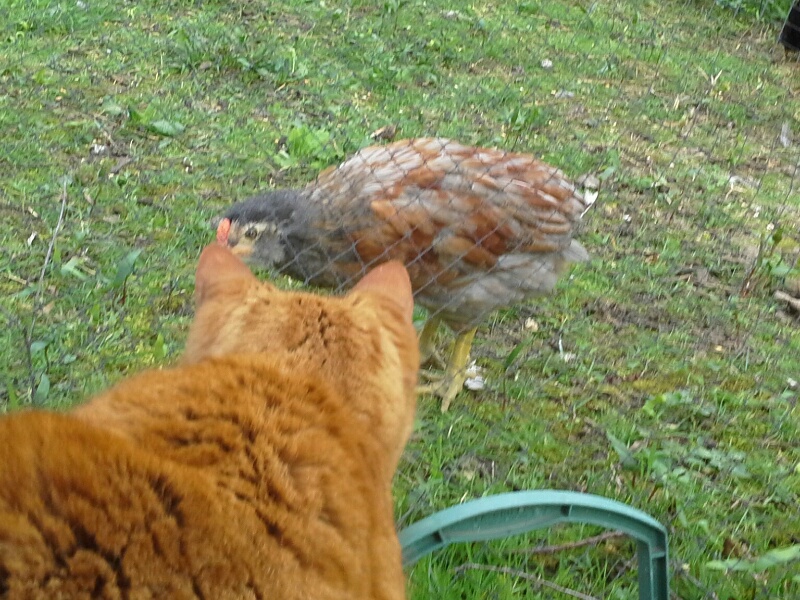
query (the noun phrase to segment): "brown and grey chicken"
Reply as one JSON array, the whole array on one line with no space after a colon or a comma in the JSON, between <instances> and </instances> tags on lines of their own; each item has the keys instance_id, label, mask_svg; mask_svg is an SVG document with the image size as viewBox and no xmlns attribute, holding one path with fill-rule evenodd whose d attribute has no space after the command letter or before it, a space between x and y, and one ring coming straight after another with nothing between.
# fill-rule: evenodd
<instances>
[{"instance_id":1,"label":"brown and grey chicken","mask_svg":"<svg viewBox=\"0 0 800 600\"><path fill-rule=\"evenodd\" d=\"M431 357L439 321L447 324L458 336L449 356L444 379L436 389L445 411L464 384L469 353L476 328L490 312L550 292L567 264L588 259L587 251L573 238L576 225L588 205L560 170L527 155L467 146L446 139L420 138L365 148L339 166L324 170L313 183L300 190L276 190L235 204L218 219L217 239L252 265L273 268L303 282L324 287L339 288L352 286L371 266L389 260L401 260L409 270L416 301L430 312L420 338L422 357Z\"/></svg>"}]
</instances>

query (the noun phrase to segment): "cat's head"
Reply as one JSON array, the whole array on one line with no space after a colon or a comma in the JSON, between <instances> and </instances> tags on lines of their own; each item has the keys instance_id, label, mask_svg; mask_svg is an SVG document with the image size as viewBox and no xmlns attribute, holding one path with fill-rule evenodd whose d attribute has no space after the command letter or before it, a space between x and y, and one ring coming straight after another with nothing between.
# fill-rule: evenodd
<instances>
[{"instance_id":1,"label":"cat's head","mask_svg":"<svg viewBox=\"0 0 800 600\"><path fill-rule=\"evenodd\" d=\"M404 444L412 429L419 358L417 338L412 322L413 298L408 274L400 263L386 263L372 270L346 295L337 297L282 290L258 280L242 262L227 249L216 244L206 248L201 255L196 275L196 316L190 332L183 360L185 364L197 363L207 358L236 354L265 354L284 361L294 372L320 376L350 402L359 413L384 431L389 430Z\"/></svg>"}]
</instances>

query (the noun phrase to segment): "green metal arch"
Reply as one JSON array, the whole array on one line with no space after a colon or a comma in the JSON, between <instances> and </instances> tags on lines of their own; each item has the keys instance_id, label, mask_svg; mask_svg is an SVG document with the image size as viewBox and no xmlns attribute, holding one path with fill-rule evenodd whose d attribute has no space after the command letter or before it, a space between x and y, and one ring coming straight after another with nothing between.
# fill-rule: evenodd
<instances>
[{"instance_id":1,"label":"green metal arch","mask_svg":"<svg viewBox=\"0 0 800 600\"><path fill-rule=\"evenodd\" d=\"M594 495L567 491L542 490L505 493L481 498L440 511L402 530L399 537L403 552L403 564L408 567L427 554L453 543L493 540L548 527L560 523L577 523L590 524L621 531L637 540L639 600L669 600L668 547L666 528L644 512L617 501Z\"/></svg>"}]
</instances>

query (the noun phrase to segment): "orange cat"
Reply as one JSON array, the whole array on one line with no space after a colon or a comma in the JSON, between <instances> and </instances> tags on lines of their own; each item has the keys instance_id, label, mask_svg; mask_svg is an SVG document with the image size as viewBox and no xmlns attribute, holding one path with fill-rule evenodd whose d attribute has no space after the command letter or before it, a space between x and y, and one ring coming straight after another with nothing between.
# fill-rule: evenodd
<instances>
[{"instance_id":1,"label":"orange cat","mask_svg":"<svg viewBox=\"0 0 800 600\"><path fill-rule=\"evenodd\" d=\"M391 481L413 423L418 352L411 316L413 303L408 275L397 262L376 268L347 296L336 298L280 291L255 279L247 268L223 247L206 248L197 269L197 312L181 366L133 376L68 414L29 411L0 418L0 598L183 598L227 599L404 598L405 588L392 508Z\"/></svg>"}]
</instances>

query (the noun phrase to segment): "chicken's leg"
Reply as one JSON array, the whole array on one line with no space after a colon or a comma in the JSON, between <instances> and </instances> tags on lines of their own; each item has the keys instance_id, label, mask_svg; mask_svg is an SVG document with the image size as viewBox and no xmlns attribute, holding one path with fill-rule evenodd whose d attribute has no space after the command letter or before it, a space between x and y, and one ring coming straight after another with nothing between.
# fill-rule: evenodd
<instances>
[{"instance_id":1,"label":"chicken's leg","mask_svg":"<svg viewBox=\"0 0 800 600\"><path fill-rule=\"evenodd\" d=\"M439 327L440 320L437 316L432 316L427 319L419 336L420 363L424 364L436 356L436 350L435 341L437 332Z\"/></svg>"},{"instance_id":2,"label":"chicken's leg","mask_svg":"<svg viewBox=\"0 0 800 600\"><path fill-rule=\"evenodd\" d=\"M444 374L429 374L425 376L431 383L417 387L417 394L432 394L442 398L441 408L442 412L447 411L452 401L464 385L471 346L477 329L472 329L458 335L452 346Z\"/></svg>"},{"instance_id":3,"label":"chicken's leg","mask_svg":"<svg viewBox=\"0 0 800 600\"><path fill-rule=\"evenodd\" d=\"M446 413L452 401L462 388L467 377L467 366L469 359L471 347L477 329L473 328L458 335L453 345L451 353L449 357L444 380L442 383L446 387L444 392L438 394L442 399L441 411Z\"/></svg>"}]
</instances>

